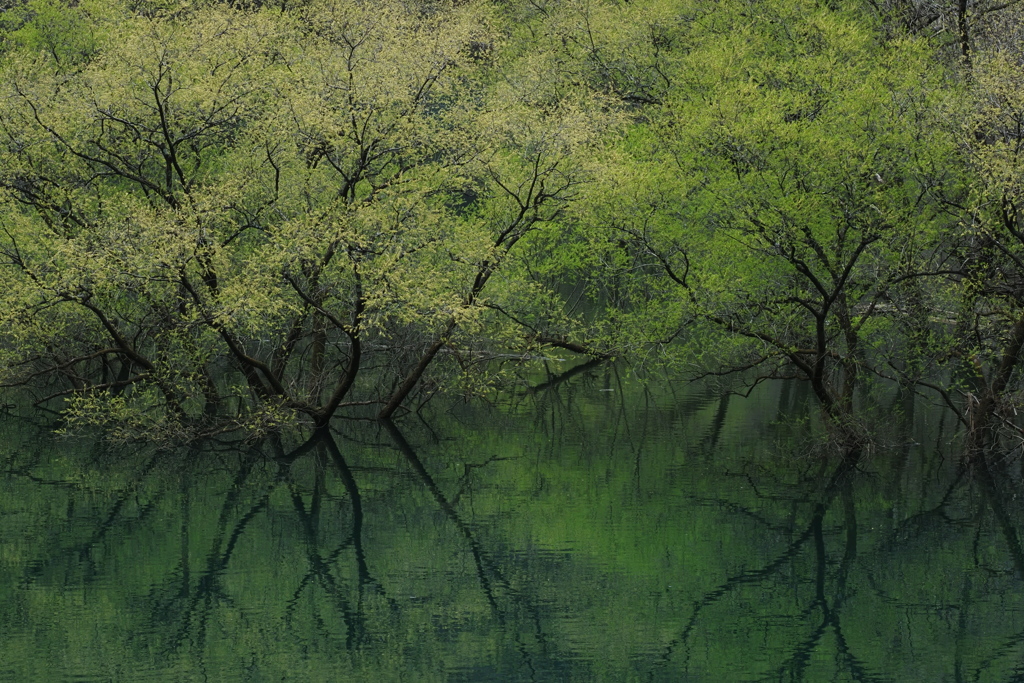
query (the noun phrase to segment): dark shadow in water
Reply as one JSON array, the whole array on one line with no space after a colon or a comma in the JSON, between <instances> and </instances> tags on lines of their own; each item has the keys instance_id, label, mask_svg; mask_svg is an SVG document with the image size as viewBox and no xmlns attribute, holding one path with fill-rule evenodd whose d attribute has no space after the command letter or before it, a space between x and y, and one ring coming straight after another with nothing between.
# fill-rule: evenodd
<instances>
[{"instance_id":1,"label":"dark shadow in water","mask_svg":"<svg viewBox=\"0 0 1024 683\"><path fill-rule=\"evenodd\" d=\"M352 528L351 536L348 541L353 549L356 563L358 580L361 588L368 587L380 595L384 595L384 590L381 584L371 576L367 563L362 537L363 520L362 499L354 477L347 463L341 453L334 438L329 434L325 434L322 440L323 445L331 457L341 477L342 482L351 500Z\"/></svg>"},{"instance_id":2,"label":"dark shadow in water","mask_svg":"<svg viewBox=\"0 0 1024 683\"><path fill-rule=\"evenodd\" d=\"M284 474L285 466L279 467L278 478L266 487L256 503L250 505L229 530L232 514L240 505L240 497L246 481L253 470L255 458L243 458L224 501L215 527L216 531L206 558L205 566L197 572L197 579L194 586L187 579L192 573L187 553L183 555L181 566L175 568L165 583L167 588L154 587L152 612L154 626L159 630L161 624L177 623L164 652L168 656L188 643L205 644L210 615L214 608L221 604L229 605L233 602L221 585L221 579L227 568L237 543L248 525L266 506L271 495ZM189 536L188 528L182 528L181 537ZM183 516L182 525L187 527L190 518ZM203 648L199 646L198 651L202 657Z\"/></svg>"},{"instance_id":3,"label":"dark shadow in water","mask_svg":"<svg viewBox=\"0 0 1024 683\"><path fill-rule=\"evenodd\" d=\"M1019 583L1024 579L1024 546L1021 541L1021 508L1016 470L1007 471L1012 460L1004 454L992 454L952 469L936 502L895 522L891 532L871 534L876 540L868 559L858 559L859 524L853 483L858 480L858 456L845 459L827 475L819 494L804 501L813 509L809 525L767 563L756 569L741 571L695 601L680 634L667 644L648 676L648 680L666 680L688 670L694 633L702 628L707 608L746 585L782 583L782 572L807 550L813 569L807 584L813 587L813 599L799 609L789 625L806 624L808 630L796 641L772 649L785 657L762 674L745 671L746 680L779 681L810 681L812 658L824 648L832 647L836 671L855 681L876 682L892 680L868 663L874 659L868 651L857 653L844 632L842 614L847 601L858 589L848 587L855 564L862 579L883 602L899 604L901 599L886 594L873 571L879 554L897 558L914 539L945 538L953 529L962 538L965 522L978 531L975 540L975 566L980 564L977 547L982 537L986 509L990 513L1012 569L1012 588L1007 584L1008 573L997 566L978 566L983 580L1000 580L1007 609L1018 610L1022 601ZM956 649L951 658L955 681L981 680L997 676L999 680L1024 681L1024 660L1012 661L1022 657L1023 630L998 641L980 657L975 643L971 653L964 652L964 643L977 640L977 625L968 619L973 606L988 613L993 608L974 595L973 571L964 574L959 601L948 607L938 602L934 607L939 620L947 609L959 610L955 625ZM825 543L834 528L843 534L843 550L839 557L831 560ZM902 477L909 457L908 439L892 450L899 460L892 467ZM838 501L841 505L842 521L826 531L825 520ZM977 513L965 519L962 512L963 504L970 501ZM752 615L733 612L735 618L744 624ZM983 596L992 597L991 588L982 586ZM966 485L981 493L979 497L972 496ZM964 656L969 655L974 664L967 664ZM861 634L858 648L865 649Z\"/></svg>"},{"instance_id":4,"label":"dark shadow in water","mask_svg":"<svg viewBox=\"0 0 1024 683\"><path fill-rule=\"evenodd\" d=\"M370 573L362 540L363 516L361 495L351 471L331 434L325 429L314 436L309 443L318 456L316 473L317 479L308 511L296 485L290 482L289 489L294 508L302 524L308 565L309 569L299 582L285 608L285 622L290 624L303 593L315 582L330 596L346 627L345 647L351 649L366 642L368 637L364 605L365 591L369 590L386 600L393 610L398 607L386 594L382 586ZM350 502L351 530L348 536L340 541L331 551L325 553L320 550L319 520L321 515L325 456L329 456L338 471ZM356 598L354 606L345 594L346 587L331 573L343 552L352 549L356 568ZM317 615L317 621L325 638L332 637Z\"/></svg>"},{"instance_id":5,"label":"dark shadow in water","mask_svg":"<svg viewBox=\"0 0 1024 683\"><path fill-rule=\"evenodd\" d=\"M1005 476L997 478L992 473L1006 464L1006 455L992 450L971 457L970 470L982 494L982 502L992 512L1013 564L1017 581L1024 581L1024 555L1018 530L1006 505L1007 500L1017 499L1017 491L1003 492L999 483L1017 484ZM994 668L997 659L1009 656L1020 656L1021 644L1024 640L1024 629L1005 639L1001 645L997 646L989 657L970 674L964 671L964 665L958 647L957 668L957 681L982 680L985 665ZM960 626L965 633L969 627L967 621L970 598L970 584L965 584ZM1011 683L1024 682L1024 661L1019 661L1007 679Z\"/></svg>"},{"instance_id":6,"label":"dark shadow in water","mask_svg":"<svg viewBox=\"0 0 1024 683\"><path fill-rule=\"evenodd\" d=\"M285 621L290 627L294 620L294 612L302 596L314 583L320 586L328 598L327 603L337 609L345 626L346 634L345 647L351 649L365 638L365 620L361 611L350 602L345 589L332 573L332 569L346 549L352 546L362 519L353 514L353 533L327 552L321 551L319 533L324 487L324 455L327 448L326 441L333 442L329 434L321 437L316 445L316 457L315 478L310 506L307 510L298 486L293 480L288 483L289 495L301 526L308 569L299 582L285 608ZM331 635L320 613L321 603L312 598L313 619L321 635L329 641ZM350 491L349 496L353 509L359 505L358 491L353 497ZM364 584L359 580L360 587Z\"/></svg>"},{"instance_id":7,"label":"dark shadow in water","mask_svg":"<svg viewBox=\"0 0 1024 683\"><path fill-rule=\"evenodd\" d=\"M462 520L455 509L447 500L421 462L413 449L396 426L390 421L384 421L383 425L398 449L402 453L440 508L466 540L476 568L476 573L482 589L490 606L500 618L501 614L495 596L495 583L503 589L508 591L508 586L501 577L495 566L485 557L478 542L469 528Z\"/></svg>"},{"instance_id":8,"label":"dark shadow in water","mask_svg":"<svg viewBox=\"0 0 1024 683\"><path fill-rule=\"evenodd\" d=\"M549 577L597 577L593 591L616 591L607 581L628 578L624 570L609 570L583 553L550 554L518 564L524 555L502 522L482 527L465 503L477 482L505 493L484 477L468 476L499 457L466 467L466 475L439 470L427 451L417 451L394 424L356 434L367 446L366 463L329 434L320 434L290 452L275 438L262 443L262 452L237 452L238 462L203 488L194 474L164 480L152 474L161 455L140 459L129 484L108 487L109 496L97 504L69 494L68 508L78 504L74 537L47 535L24 570L25 584L56 582L56 575L85 571L88 580L114 576L103 564L104 544L122 548L167 529L153 522L154 513L181 514L167 537L173 549L129 599L143 604L131 650L162 652L165 659L188 658L194 670L214 672L219 619L270 620L304 651L323 645L361 665L401 647L423 646L394 634L412 625L431 631L442 650L449 639L480 636L499 645L500 655L445 659L447 680L584 680L599 677L603 653L573 644L594 614L552 595ZM780 627L769 654L755 653L715 680L809 680L819 674L824 650L843 680L882 681L879 662L900 645L867 650L862 620L871 607L926 611L959 639L948 661L959 682L987 678L1024 681L1024 664L1019 663L1024 633L992 629L979 641L979 620L1000 613L994 599L1017 600L1024 571L1018 477L1004 456L956 468L931 452L918 463L907 432L883 460L849 458L839 463L822 458L761 461L742 452L692 491L672 491L667 515L711 508L725 520L741 514L740 529L771 533L770 540L729 547L728 571L695 592L664 591L673 615L671 641L653 635L627 655L638 677L677 681L709 662L701 659L705 633L740 623ZM729 429L742 401L701 395L683 407L627 411L616 401L585 403L572 385L561 382L543 393L542 401L557 402L567 419L556 428L589 438L598 431L629 443L616 446L615 455L653 458L660 422L703 405L694 442L730 445ZM396 586L407 585L401 540L372 515L380 506L409 506L407 514L439 521L441 550L459 558L450 580L468 598L475 620L442 622L450 605L440 587L437 602L406 602ZM976 529L974 565L957 575L945 604L911 603L899 591L919 579L908 556L922 557L933 538L969 538ZM288 549L287 573L277 573L272 612L231 581L264 547ZM935 574L960 572L971 551L936 557ZM765 615L745 604L750 594L763 592L772 601ZM873 466L898 480L873 486L879 475L859 474L857 466ZM208 451L173 455L184 462L209 461ZM896 511L857 491L880 491ZM65 491L72 480L48 482L36 478L37 484ZM400 454L379 459L382 440ZM579 595L600 605L603 595L581 589ZM431 591L449 579L432 574ZM636 501L649 490L647 481L633 493ZM273 526L272 539L254 539ZM552 457L551 468L572 465ZM264 528L262 515L278 515ZM742 633L743 646L757 639ZM658 455L672 459L671 446ZM612 371L601 378L615 385Z\"/></svg>"},{"instance_id":9,"label":"dark shadow in water","mask_svg":"<svg viewBox=\"0 0 1024 683\"><path fill-rule=\"evenodd\" d=\"M51 566L58 563L66 563L69 555L76 558L80 564L84 565L83 582L87 584L94 580L97 575L93 551L101 546L105 539L113 533L127 533L126 529L146 522L152 511L156 509L161 493L144 504L140 504L136 515L131 518L124 517L122 513L126 505L136 499L137 493L134 481L124 487L117 495L107 513L86 540L68 549L61 547L61 538L59 534L51 538L55 551L50 553L48 560L32 564L26 570L23 580L23 587L31 584L46 573ZM138 480L144 479L153 470L161 456L158 452L149 458L138 475ZM54 485L74 487L63 482L48 482L35 477L30 478L42 485ZM69 519L74 515L73 502L66 511Z\"/></svg>"},{"instance_id":10,"label":"dark shadow in water","mask_svg":"<svg viewBox=\"0 0 1024 683\"><path fill-rule=\"evenodd\" d=\"M660 670L669 667L678 652L682 652L681 668L685 670L691 655L689 640L697 627L705 609L743 586L761 583L788 567L810 541L813 546L815 561L815 598L799 617L805 621L816 611L820 611L821 619L804 640L793 645L789 655L776 670L757 680L803 680L810 657L830 628L836 637L838 650L855 680L872 682L884 680L870 673L860 659L851 652L842 631L839 615L845 596L846 579L857 553L857 527L851 480L857 470L860 452L849 454L834 468L816 499L810 525L771 561L759 569L744 571L730 578L695 602L690 617L679 636L669 642L648 678L656 681ZM835 581L835 595L830 599L826 592L826 573L828 565L823 525L826 514L837 496L842 497L846 533L844 550Z\"/></svg>"},{"instance_id":11,"label":"dark shadow in water","mask_svg":"<svg viewBox=\"0 0 1024 683\"><path fill-rule=\"evenodd\" d=\"M993 513L1001 531L1014 564L1019 579L1024 579L1024 550L1021 545L1020 537L1004 504L1002 495L993 476L991 461L994 454L988 453L974 458L972 464L972 472L984 496L985 501Z\"/></svg>"},{"instance_id":12,"label":"dark shadow in water","mask_svg":"<svg viewBox=\"0 0 1024 683\"><path fill-rule=\"evenodd\" d=\"M499 624L505 626L511 622L508 611L501 606L500 599L504 598L530 616L534 627L534 637L541 649L542 655L546 658L548 653L547 638L543 630L540 610L515 591L504 578L497 565L486 556L472 530L462 519L458 512L437 485L411 446L396 425L390 421L384 421L383 425L398 449L403 455L442 511L466 541L475 566L478 581L489 605ZM527 670L531 681L537 680L538 668L542 668L534 659L517 629L513 628L511 634L514 638L524 666Z\"/></svg>"},{"instance_id":13,"label":"dark shadow in water","mask_svg":"<svg viewBox=\"0 0 1024 683\"><path fill-rule=\"evenodd\" d=\"M359 603L353 605L330 569L346 549L355 548L360 588L367 586L380 587L369 575L361 542L362 513L358 489L332 438L327 433L318 433L289 453L285 454L278 440L271 438L269 444L276 452L276 474L263 488L255 502L245 506L240 501L246 482L261 459L256 451L245 454L224 499L204 567L198 571L194 586L191 577L195 574L188 559L189 517L183 513L180 536L183 544L181 564L173 570L162 588L155 587L152 594L153 623L158 631L163 624L177 624L165 650L166 656L188 644L206 644L209 618L217 606L233 606L234 602L221 583L239 541L250 523L266 508L270 498L279 486L287 486L303 530L309 569L300 579L285 613L287 620L305 589L315 581L331 599L330 604L338 611L346 630L346 647L353 647L365 638L365 621ZM353 529L351 535L326 554L320 550L317 530L322 512L323 468L318 466L318 485L314 487L313 501L308 511L291 480L290 467L300 458L311 453L318 454L330 453L338 467L352 506ZM330 639L330 634L323 626L321 634ZM196 649L202 658L203 647ZM240 513L232 525L231 518Z\"/></svg>"},{"instance_id":14,"label":"dark shadow in water","mask_svg":"<svg viewBox=\"0 0 1024 683\"><path fill-rule=\"evenodd\" d=\"M549 375L549 379L537 385L527 388L525 393L528 395L534 395L556 387L563 383L568 381L575 377L586 373L602 364L607 362L607 359L595 358L573 367L561 373L553 375Z\"/></svg>"},{"instance_id":15,"label":"dark shadow in water","mask_svg":"<svg viewBox=\"0 0 1024 683\"><path fill-rule=\"evenodd\" d=\"M710 432L707 439L706 446L706 451L710 453L717 447L728 412L729 405L732 394L727 392L722 394L719 400L719 404L712 422Z\"/></svg>"},{"instance_id":16,"label":"dark shadow in water","mask_svg":"<svg viewBox=\"0 0 1024 683\"><path fill-rule=\"evenodd\" d=\"M790 654L775 670L758 680L766 681L789 680L797 681L804 680L813 654L821 644L825 635L831 630L836 641L837 655L854 680L869 683L881 683L885 679L870 672L867 665L851 651L841 625L840 616L846 597L846 583L857 552L857 532L855 508L850 478L844 476L839 495L843 500L844 524L846 532L844 549L834 581L835 589L831 599L827 592L826 574L828 563L823 527L823 523L829 503L817 504L811 524L811 535L814 541L815 559L815 598L801 617L809 618L814 611L820 611L822 619L804 640L795 644Z\"/></svg>"}]
</instances>

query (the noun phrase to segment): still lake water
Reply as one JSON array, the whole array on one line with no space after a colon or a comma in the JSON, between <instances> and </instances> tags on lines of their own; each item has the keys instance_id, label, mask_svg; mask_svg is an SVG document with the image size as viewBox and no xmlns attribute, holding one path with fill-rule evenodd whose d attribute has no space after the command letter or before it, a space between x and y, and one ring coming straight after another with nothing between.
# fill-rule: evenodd
<instances>
[{"instance_id":1,"label":"still lake water","mask_svg":"<svg viewBox=\"0 0 1024 683\"><path fill-rule=\"evenodd\" d=\"M601 367L499 409L463 404L399 422L399 432L373 423L339 423L332 443L268 442L242 449L227 443L173 451L55 438L23 418L0 421L0 681L927 681L1024 681L1024 501L1019 459L994 464L991 477L960 467L952 422L935 409L898 401L884 408L886 434L853 471L818 451L807 396L796 383L764 385L748 398L727 398L690 385L654 394Z\"/></svg>"}]
</instances>

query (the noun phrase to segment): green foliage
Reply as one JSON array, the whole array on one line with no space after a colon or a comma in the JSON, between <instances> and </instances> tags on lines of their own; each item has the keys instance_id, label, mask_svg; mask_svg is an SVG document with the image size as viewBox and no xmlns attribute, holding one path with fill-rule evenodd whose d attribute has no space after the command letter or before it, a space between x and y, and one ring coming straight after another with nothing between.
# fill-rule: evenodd
<instances>
[{"instance_id":1,"label":"green foliage","mask_svg":"<svg viewBox=\"0 0 1024 683\"><path fill-rule=\"evenodd\" d=\"M106 27L103 19L105 3L89 2L70 3L60 0L31 0L0 11L0 55L13 52L22 52L39 56L44 59L50 60L62 71L68 71L88 61L99 47L100 37Z\"/></svg>"},{"instance_id":2,"label":"green foliage","mask_svg":"<svg viewBox=\"0 0 1024 683\"><path fill-rule=\"evenodd\" d=\"M892 323L912 313L908 292L944 226L937 204L926 201L929 188L943 172L944 156L952 150L952 137L925 127L926 115L943 86L926 43L908 40L881 43L859 18L809 3L761 3L751 16L746 5L721 3L711 23L736 18L725 35L696 21L684 35L670 75L673 86L660 105L643 110L646 122L609 157L601 189L592 198L592 214L602 227L591 242L601 259L622 274L614 302L617 336L622 342L671 352L693 373L756 369L756 376L800 376L810 380L825 409L838 419L847 419L856 386L867 370L886 367L886 354L908 352L894 337ZM668 345L684 329L689 343Z\"/></svg>"},{"instance_id":3,"label":"green foliage","mask_svg":"<svg viewBox=\"0 0 1024 683\"><path fill-rule=\"evenodd\" d=\"M764 2L656 0L504 4L312 1L295 3L77 3L37 0L5 10L0 111L0 287L3 384L33 387L38 399L68 399L73 422L151 425L183 434L293 421L322 426L346 408L389 416L441 386L486 393L513 379L512 364L555 349L601 357L628 355L641 367L655 361L697 375L750 371L749 378L804 377L835 423L851 424L854 397L870 376L924 382L928 362L951 357L998 358L1015 320L1013 255L997 235L1001 213L1016 200L1013 57L979 51L959 67L935 68L935 45L893 32L861 9L794 0ZM990 257L1005 261L996 279L949 265ZM968 317L979 343L950 347ZM975 71L970 89L957 84L955 68Z\"/></svg>"},{"instance_id":4,"label":"green foliage","mask_svg":"<svg viewBox=\"0 0 1024 683\"><path fill-rule=\"evenodd\" d=\"M186 433L196 420L200 431L269 422L267 416L295 415L320 426L343 404L381 404L388 415L404 400L442 348L512 353L536 345L537 326L522 327L551 293L517 268L514 256L521 238L555 222L589 178L582 162L617 119L601 98L581 90L539 110L502 76L520 69L515 58L501 68L488 56L501 41L493 11L484 5L438 6L430 13L388 2L360 5L325 0L281 12L200 3L171 14L127 11L104 34L102 50L74 71L24 45L8 58L0 122L3 132L3 239L7 384L50 384L52 397L79 395L68 405L73 422L145 425ZM375 387L355 382L370 359L378 367ZM496 275L506 285L491 296Z\"/></svg>"}]
</instances>

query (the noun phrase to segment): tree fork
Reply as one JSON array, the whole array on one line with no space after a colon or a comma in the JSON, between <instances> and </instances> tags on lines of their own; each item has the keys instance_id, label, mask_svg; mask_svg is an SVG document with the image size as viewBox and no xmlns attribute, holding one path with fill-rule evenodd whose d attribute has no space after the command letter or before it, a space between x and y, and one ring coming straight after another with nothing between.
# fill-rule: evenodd
<instances>
[{"instance_id":1,"label":"tree fork","mask_svg":"<svg viewBox=\"0 0 1024 683\"><path fill-rule=\"evenodd\" d=\"M387 403L378 414L378 420L388 420L412 391L429 365L440 350L447 342L447 338L456 325L455 321L450 321L444 332L425 352L418 363L392 395Z\"/></svg>"}]
</instances>

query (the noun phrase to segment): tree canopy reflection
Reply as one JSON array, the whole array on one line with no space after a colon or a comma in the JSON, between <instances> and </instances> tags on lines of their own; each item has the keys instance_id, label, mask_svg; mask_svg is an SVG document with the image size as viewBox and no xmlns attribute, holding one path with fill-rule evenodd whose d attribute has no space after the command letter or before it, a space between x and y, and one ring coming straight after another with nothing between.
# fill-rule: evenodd
<instances>
[{"instance_id":1,"label":"tree canopy reflection","mask_svg":"<svg viewBox=\"0 0 1024 683\"><path fill-rule=\"evenodd\" d=\"M261 680L330 677L437 680L949 680L1017 680L1022 676L1021 535L1024 512L1013 492L1022 478L1018 461L1006 458L962 459L947 444L953 432L921 408L858 460L813 454L806 399L798 386L771 384L744 400L694 388L666 397L618 380L614 366L592 366L530 394L514 407L448 406L422 423L348 423L300 443L279 436L249 447L213 442L174 452L99 445L80 449L38 434L23 422L5 422L1 609L8 614L0 633L10 645L7 668L18 680L89 679Z\"/></svg>"}]
</instances>

